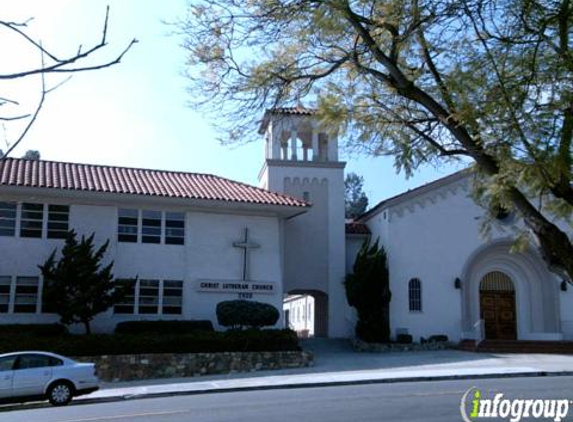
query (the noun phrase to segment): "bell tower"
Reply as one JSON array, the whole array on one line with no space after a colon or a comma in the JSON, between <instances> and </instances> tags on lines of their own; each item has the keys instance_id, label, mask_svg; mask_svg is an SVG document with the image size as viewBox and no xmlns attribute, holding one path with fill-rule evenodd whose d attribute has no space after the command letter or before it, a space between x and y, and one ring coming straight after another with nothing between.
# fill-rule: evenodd
<instances>
[{"instance_id":1,"label":"bell tower","mask_svg":"<svg viewBox=\"0 0 573 422\"><path fill-rule=\"evenodd\" d=\"M338 160L338 139L336 131L321 125L312 109L294 107L268 110L265 114L258 132L265 137L265 161L259 175L259 186L272 191L287 194L304 200L313 205L308 212L285 221L283 227L283 270L284 292L290 294L309 294L315 298L315 336L346 337L351 335L353 327L349 317L350 311L347 303L343 284L345 273L344 167L345 163Z\"/></svg>"}]
</instances>

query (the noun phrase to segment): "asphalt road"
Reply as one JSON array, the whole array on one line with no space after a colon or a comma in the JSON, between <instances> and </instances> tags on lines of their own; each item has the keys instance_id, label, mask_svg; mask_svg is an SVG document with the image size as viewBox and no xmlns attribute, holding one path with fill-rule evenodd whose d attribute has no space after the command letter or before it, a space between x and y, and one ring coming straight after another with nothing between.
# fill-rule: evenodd
<instances>
[{"instance_id":1,"label":"asphalt road","mask_svg":"<svg viewBox=\"0 0 573 422\"><path fill-rule=\"evenodd\" d=\"M348 422L371 421L406 421L435 422L462 421L459 408L462 395L471 387L480 387L483 398L493 398L495 393L501 392L508 398L524 398L573 399L573 377L540 377L536 378L521 378L382 384L224 393L193 395L90 404L78 404L62 408L49 408L7 411L0 414L0 422L180 422L225 421L274 422L333 421ZM573 404L568 417L563 420L573 421ZM483 421L499 420L490 418Z\"/></svg>"}]
</instances>

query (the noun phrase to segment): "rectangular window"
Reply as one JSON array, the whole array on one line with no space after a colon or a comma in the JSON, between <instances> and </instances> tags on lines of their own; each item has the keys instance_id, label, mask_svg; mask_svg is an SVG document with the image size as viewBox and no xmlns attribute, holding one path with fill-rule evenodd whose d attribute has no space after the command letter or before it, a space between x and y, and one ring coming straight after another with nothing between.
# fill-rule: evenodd
<instances>
[{"instance_id":1,"label":"rectangular window","mask_svg":"<svg viewBox=\"0 0 573 422\"><path fill-rule=\"evenodd\" d=\"M0 202L0 236L15 236L16 216L17 205L14 203L4 202Z\"/></svg>"},{"instance_id":2,"label":"rectangular window","mask_svg":"<svg viewBox=\"0 0 573 422\"><path fill-rule=\"evenodd\" d=\"M65 205L48 205L48 218L47 237L55 239L66 239L69 229L69 206Z\"/></svg>"},{"instance_id":3,"label":"rectangular window","mask_svg":"<svg viewBox=\"0 0 573 422\"><path fill-rule=\"evenodd\" d=\"M39 277L16 277L16 286L14 304L14 313L35 313L36 311L38 300L38 295Z\"/></svg>"},{"instance_id":4,"label":"rectangular window","mask_svg":"<svg viewBox=\"0 0 573 422\"><path fill-rule=\"evenodd\" d=\"M177 280L165 280L163 283L163 291L162 310L162 314L175 314L179 315L182 314L183 281Z\"/></svg>"},{"instance_id":5,"label":"rectangular window","mask_svg":"<svg viewBox=\"0 0 573 422\"><path fill-rule=\"evenodd\" d=\"M165 235L165 244L180 245L184 245L185 231L185 213L179 212L166 212Z\"/></svg>"},{"instance_id":6,"label":"rectangular window","mask_svg":"<svg viewBox=\"0 0 573 422\"><path fill-rule=\"evenodd\" d=\"M129 242L136 243L138 239L138 210L134 209L119 209L118 214L118 242Z\"/></svg>"},{"instance_id":7,"label":"rectangular window","mask_svg":"<svg viewBox=\"0 0 573 422\"><path fill-rule=\"evenodd\" d=\"M21 210L20 233L20 237L40 238L42 237L43 217L43 204L23 203Z\"/></svg>"},{"instance_id":8,"label":"rectangular window","mask_svg":"<svg viewBox=\"0 0 573 422\"><path fill-rule=\"evenodd\" d=\"M11 290L11 276L0 276L0 313L8 313L9 309L10 298Z\"/></svg>"},{"instance_id":9,"label":"rectangular window","mask_svg":"<svg viewBox=\"0 0 573 422\"><path fill-rule=\"evenodd\" d=\"M139 291L139 305L138 310L139 314L157 314L159 310L159 280L140 280Z\"/></svg>"},{"instance_id":10,"label":"rectangular window","mask_svg":"<svg viewBox=\"0 0 573 422\"><path fill-rule=\"evenodd\" d=\"M162 215L162 211L156 211L142 210L142 243L153 243L157 244L161 243L161 235Z\"/></svg>"},{"instance_id":11,"label":"rectangular window","mask_svg":"<svg viewBox=\"0 0 573 422\"><path fill-rule=\"evenodd\" d=\"M119 279L115 281L122 286L126 288L126 294L122 301L114 306L114 314L135 314L135 297L136 279Z\"/></svg>"}]
</instances>

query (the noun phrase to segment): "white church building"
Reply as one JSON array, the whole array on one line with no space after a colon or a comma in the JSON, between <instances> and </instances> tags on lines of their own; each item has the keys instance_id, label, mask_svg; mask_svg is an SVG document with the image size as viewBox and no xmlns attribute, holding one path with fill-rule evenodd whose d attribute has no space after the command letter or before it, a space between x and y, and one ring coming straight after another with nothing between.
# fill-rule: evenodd
<instances>
[{"instance_id":1,"label":"white church building","mask_svg":"<svg viewBox=\"0 0 573 422\"><path fill-rule=\"evenodd\" d=\"M283 298L313 297L311 308L306 301L305 329L314 336L353 337L355 314L346 301L343 282L363 241L378 238L387 251L392 295L390 314L392 334L409 333L416 339L444 333L453 341L477 338L531 340L573 340L573 289L548 270L536 249L510 254L517 219L511 214L496 222L488 239L480 236L480 224L486 212L470 198L472 172L456 173L379 203L353 223L344 222L344 163L339 160L337 138L319 125L310 109L285 108L266 112L258 132L264 136L265 159L259 174L259 188L212 175L10 158L0 161L0 323L33 323L58 321L58 316L42 305L43 280L38 268L55 248L61 249L66 231L72 229L87 236L94 232L97 245L110 240L108 259L114 261L114 276L119 279L138 277L128 298L94 320L93 331L111 331L119 321L139 319L211 319L216 326L215 307L219 301L234 299L259 300L283 309ZM285 326L284 315L277 325Z\"/></svg>"}]
</instances>

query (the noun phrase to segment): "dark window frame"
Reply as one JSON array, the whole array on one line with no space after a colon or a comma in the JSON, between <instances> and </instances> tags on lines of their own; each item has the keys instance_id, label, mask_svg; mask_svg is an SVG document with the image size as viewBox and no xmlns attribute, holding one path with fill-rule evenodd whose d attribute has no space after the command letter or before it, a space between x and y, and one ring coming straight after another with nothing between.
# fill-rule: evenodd
<instances>
[{"instance_id":1,"label":"dark window frame","mask_svg":"<svg viewBox=\"0 0 573 422\"><path fill-rule=\"evenodd\" d=\"M409 312L422 312L423 307L422 306L422 284L420 278L411 278L408 283L408 292Z\"/></svg>"}]
</instances>

